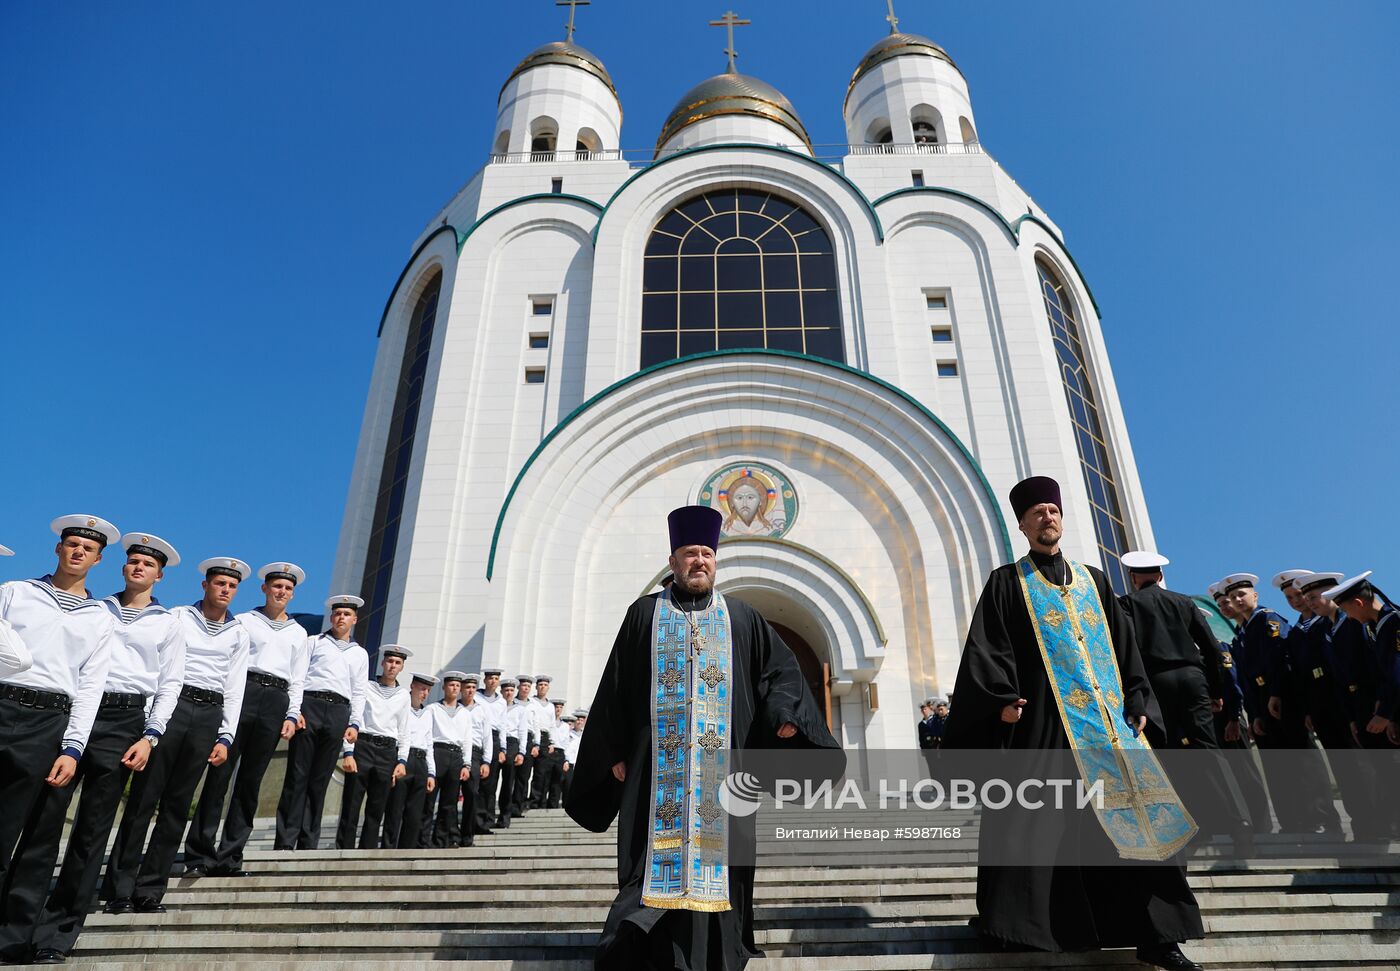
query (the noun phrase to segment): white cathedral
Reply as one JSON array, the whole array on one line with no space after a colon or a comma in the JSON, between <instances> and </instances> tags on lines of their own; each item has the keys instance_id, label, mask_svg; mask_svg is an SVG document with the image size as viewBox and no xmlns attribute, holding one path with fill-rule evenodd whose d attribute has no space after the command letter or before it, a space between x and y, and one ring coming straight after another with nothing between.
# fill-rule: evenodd
<instances>
[{"instance_id":1,"label":"white cathedral","mask_svg":"<svg viewBox=\"0 0 1400 971\"><path fill-rule=\"evenodd\" d=\"M427 223L387 302L338 548L333 586L365 596L359 639L372 651L391 640L411 647L420 671L489 666L554 675L556 695L588 704L627 605L666 576L666 513L683 503L713 504L724 516L718 587L763 612L792 648L846 748L913 748L919 700L951 691L966 630L987 573L1025 551L1005 495L1025 475L1052 475L1064 486L1067 554L1103 567L1121 590L1120 553L1152 544L1151 528L1093 297L1054 223L983 148L965 78L948 53L928 38L899 31L891 13L891 30L858 59L842 106L848 145L814 148L794 105L771 84L734 70L731 23L730 68L683 93L648 153L621 151L622 100L600 58L572 41L549 43L526 56L503 83L487 164Z\"/></svg>"}]
</instances>

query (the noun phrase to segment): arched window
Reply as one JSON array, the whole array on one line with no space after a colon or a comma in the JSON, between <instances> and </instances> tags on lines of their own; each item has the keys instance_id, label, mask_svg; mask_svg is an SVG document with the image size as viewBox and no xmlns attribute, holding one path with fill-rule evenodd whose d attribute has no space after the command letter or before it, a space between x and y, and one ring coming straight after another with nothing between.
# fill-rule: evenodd
<instances>
[{"instance_id":1,"label":"arched window","mask_svg":"<svg viewBox=\"0 0 1400 971\"><path fill-rule=\"evenodd\" d=\"M372 666L382 637L419 412L432 343L441 285L441 273L436 273L421 292L410 318L385 447L366 558L361 594L367 604L360 613L356 631L356 640L370 652Z\"/></svg>"},{"instance_id":2,"label":"arched window","mask_svg":"<svg viewBox=\"0 0 1400 971\"><path fill-rule=\"evenodd\" d=\"M924 104L919 104L911 111L911 123L915 144L927 146L944 143L942 119L938 110L930 105Z\"/></svg>"},{"instance_id":3,"label":"arched window","mask_svg":"<svg viewBox=\"0 0 1400 971\"><path fill-rule=\"evenodd\" d=\"M1077 448L1091 503L1095 529L1103 567L1114 590L1122 595L1128 588L1120 557L1128 550L1126 530L1115 476L1092 383L1085 362L1086 358L1072 298L1054 269L1043 259L1037 258L1036 263L1044 302L1060 367L1060 372L1075 432Z\"/></svg>"},{"instance_id":4,"label":"arched window","mask_svg":"<svg viewBox=\"0 0 1400 971\"><path fill-rule=\"evenodd\" d=\"M493 154L498 155L505 155L509 151L510 133L508 129L499 133L493 148Z\"/></svg>"},{"instance_id":5,"label":"arched window","mask_svg":"<svg viewBox=\"0 0 1400 971\"><path fill-rule=\"evenodd\" d=\"M961 140L966 144L975 144L979 141L976 133L970 121L965 117L960 117L959 121Z\"/></svg>"},{"instance_id":6,"label":"arched window","mask_svg":"<svg viewBox=\"0 0 1400 971\"><path fill-rule=\"evenodd\" d=\"M543 116L534 120L531 125L530 151L532 155L532 161L552 161L556 147L558 125L553 119Z\"/></svg>"},{"instance_id":7,"label":"arched window","mask_svg":"<svg viewBox=\"0 0 1400 971\"><path fill-rule=\"evenodd\" d=\"M598 152L601 146L601 139L594 130L587 128L581 128L577 135L575 149L576 153L575 158L579 160L588 160L592 154Z\"/></svg>"},{"instance_id":8,"label":"arched window","mask_svg":"<svg viewBox=\"0 0 1400 971\"><path fill-rule=\"evenodd\" d=\"M835 259L829 236L810 214L786 200L755 189L723 189L692 199L661 218L649 238L644 259L641 350L641 367L705 351L751 348L782 349L844 362Z\"/></svg>"}]
</instances>

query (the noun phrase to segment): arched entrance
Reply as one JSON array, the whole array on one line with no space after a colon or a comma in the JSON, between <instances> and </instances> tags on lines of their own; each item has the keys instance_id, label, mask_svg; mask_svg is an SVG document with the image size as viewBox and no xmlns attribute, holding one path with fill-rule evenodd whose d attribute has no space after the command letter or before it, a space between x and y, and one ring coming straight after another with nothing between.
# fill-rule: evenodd
<instances>
[{"instance_id":1,"label":"arched entrance","mask_svg":"<svg viewBox=\"0 0 1400 971\"><path fill-rule=\"evenodd\" d=\"M830 665L821 659L816 652L801 635L789 627L770 619L769 623L792 651L796 657L805 679L824 715L828 729L832 728L832 716L830 684Z\"/></svg>"}]
</instances>

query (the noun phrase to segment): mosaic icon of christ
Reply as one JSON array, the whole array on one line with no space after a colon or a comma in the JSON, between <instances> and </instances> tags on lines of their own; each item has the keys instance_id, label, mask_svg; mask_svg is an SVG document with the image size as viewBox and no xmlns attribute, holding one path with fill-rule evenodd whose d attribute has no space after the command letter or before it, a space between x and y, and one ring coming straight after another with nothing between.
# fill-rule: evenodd
<instances>
[{"instance_id":1,"label":"mosaic icon of christ","mask_svg":"<svg viewBox=\"0 0 1400 971\"><path fill-rule=\"evenodd\" d=\"M750 471L737 476L721 494L729 511L722 525L722 534L732 536L766 536L781 532L786 524L785 512L781 504L775 505L776 491L769 487Z\"/></svg>"}]
</instances>

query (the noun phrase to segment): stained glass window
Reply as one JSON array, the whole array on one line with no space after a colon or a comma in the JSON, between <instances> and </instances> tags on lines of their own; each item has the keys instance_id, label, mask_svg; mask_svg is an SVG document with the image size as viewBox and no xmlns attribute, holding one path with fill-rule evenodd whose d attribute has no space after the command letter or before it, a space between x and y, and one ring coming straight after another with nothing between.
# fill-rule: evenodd
<instances>
[{"instance_id":1,"label":"stained glass window","mask_svg":"<svg viewBox=\"0 0 1400 971\"><path fill-rule=\"evenodd\" d=\"M370 654L372 671L382 637L413 449L440 293L441 277L440 273L426 286L415 305L409 324L386 445L368 546L361 595L367 603L359 615L355 638Z\"/></svg>"},{"instance_id":2,"label":"stained glass window","mask_svg":"<svg viewBox=\"0 0 1400 971\"><path fill-rule=\"evenodd\" d=\"M794 204L761 190L724 188L692 199L663 216L649 237L644 258L641 351L641 367L705 351L756 348L784 349L844 362L844 352L835 259L830 237L812 216Z\"/></svg>"},{"instance_id":3,"label":"stained glass window","mask_svg":"<svg viewBox=\"0 0 1400 971\"><path fill-rule=\"evenodd\" d=\"M1088 491L1103 568L1114 590L1121 595L1130 588L1120 558L1128 550L1127 533L1117 484L1092 383L1085 362L1086 358L1072 298L1061 280L1045 260L1037 259L1036 263L1045 306L1076 438L1078 452Z\"/></svg>"}]
</instances>

